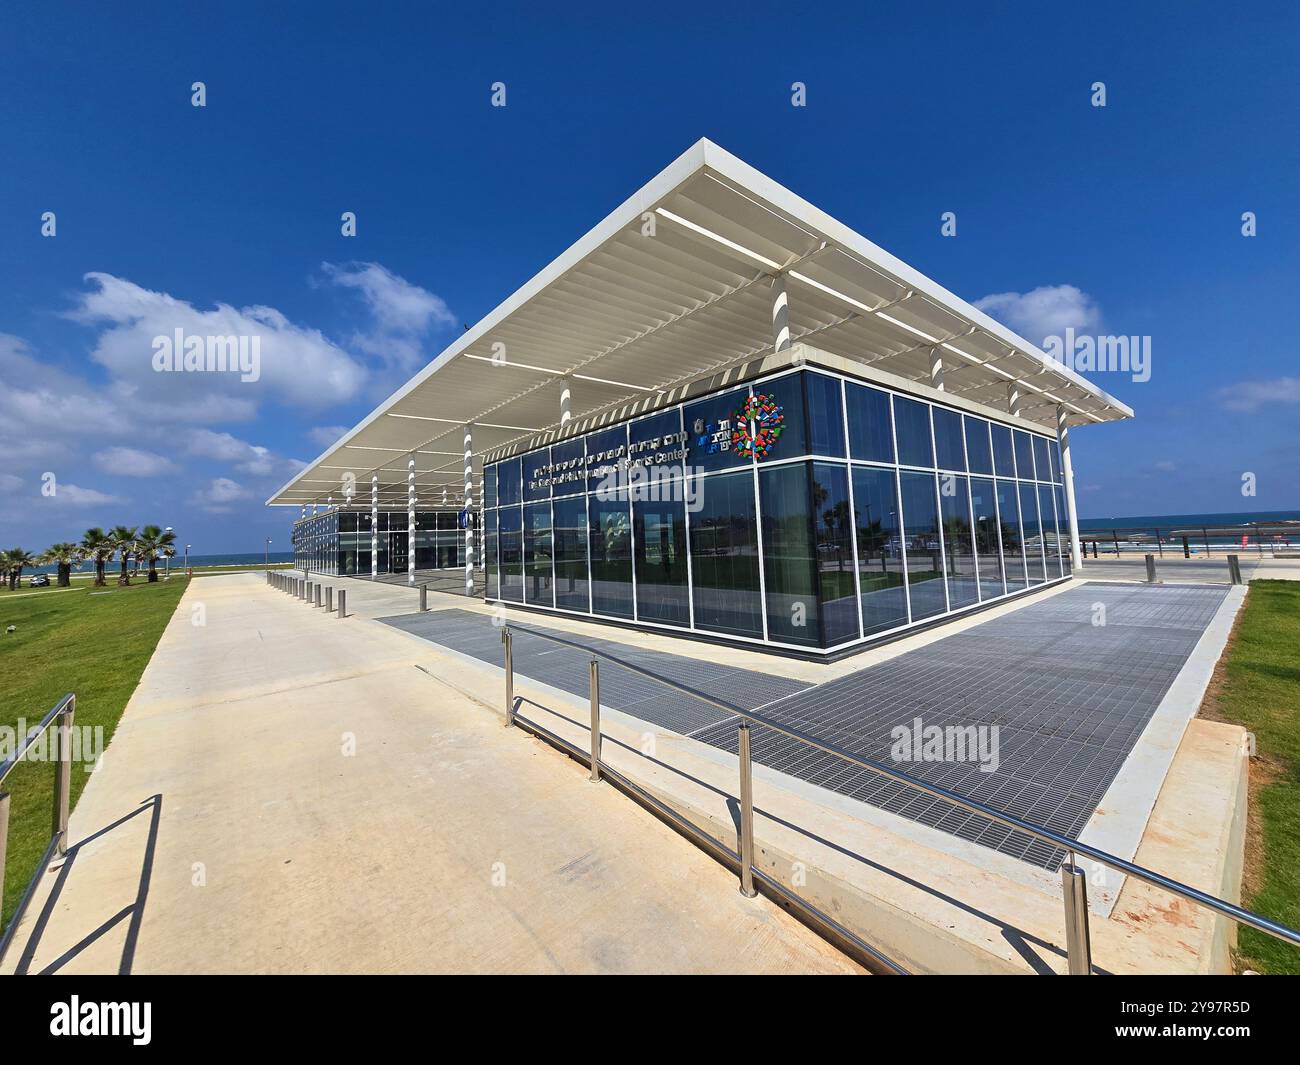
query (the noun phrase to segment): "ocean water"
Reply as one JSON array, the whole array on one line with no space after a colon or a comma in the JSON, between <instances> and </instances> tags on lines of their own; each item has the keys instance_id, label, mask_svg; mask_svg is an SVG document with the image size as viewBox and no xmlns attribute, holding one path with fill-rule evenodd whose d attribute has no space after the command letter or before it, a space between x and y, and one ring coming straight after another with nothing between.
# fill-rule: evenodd
<instances>
[{"instance_id":1,"label":"ocean water","mask_svg":"<svg viewBox=\"0 0 1300 1065\"><path fill-rule=\"evenodd\" d=\"M240 553L201 555L191 553L188 560L192 566L215 566L262 565L265 557L263 553ZM168 562L159 559L157 565L158 572L164 572L169 568L184 571L184 554L180 553ZM269 558L272 563L292 563L294 555L290 552L271 552ZM34 573L55 573L57 566L41 566L24 569L24 576ZM94 562L87 561L74 568L73 573L94 572ZM108 563L106 572L110 578L119 571L119 563L114 560ZM141 565L141 573L147 572L147 565Z\"/></svg>"}]
</instances>

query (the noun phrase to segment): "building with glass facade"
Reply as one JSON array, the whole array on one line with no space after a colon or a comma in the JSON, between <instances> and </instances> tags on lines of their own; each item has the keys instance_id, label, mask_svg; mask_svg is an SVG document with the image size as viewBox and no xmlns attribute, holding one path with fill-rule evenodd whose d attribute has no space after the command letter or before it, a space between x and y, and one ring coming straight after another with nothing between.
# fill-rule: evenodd
<instances>
[{"instance_id":1,"label":"building with glass facade","mask_svg":"<svg viewBox=\"0 0 1300 1065\"><path fill-rule=\"evenodd\" d=\"M1070 438L1076 429L1133 417L1132 410L1062 362L721 148L704 139L692 146L475 325L462 334L267 501L314 511L295 527L295 549L309 567L362 575L463 566L456 586L496 604L812 655L830 655L1068 579L1080 569ZM455 529L425 512L435 498L458 515Z\"/></svg>"},{"instance_id":2,"label":"building with glass facade","mask_svg":"<svg viewBox=\"0 0 1300 1065\"><path fill-rule=\"evenodd\" d=\"M305 571L334 575L358 575L408 573L411 542L408 512L379 511L377 524L368 510L330 506L323 512L304 516L294 523L291 537L296 566ZM458 510L417 511L415 518L414 550L416 570L453 570L463 567L465 562L465 544Z\"/></svg>"},{"instance_id":3,"label":"building with glass facade","mask_svg":"<svg viewBox=\"0 0 1300 1065\"><path fill-rule=\"evenodd\" d=\"M482 491L487 599L790 649L831 649L888 635L1070 576L1071 562L1059 440L827 369L808 367L781 372L597 430L576 434L487 463Z\"/></svg>"}]
</instances>

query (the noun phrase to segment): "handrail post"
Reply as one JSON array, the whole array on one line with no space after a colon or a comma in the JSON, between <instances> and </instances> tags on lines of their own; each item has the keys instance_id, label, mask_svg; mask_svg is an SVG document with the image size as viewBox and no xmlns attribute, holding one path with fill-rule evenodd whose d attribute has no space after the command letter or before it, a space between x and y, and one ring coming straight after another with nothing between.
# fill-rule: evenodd
<instances>
[{"instance_id":1,"label":"handrail post","mask_svg":"<svg viewBox=\"0 0 1300 1065\"><path fill-rule=\"evenodd\" d=\"M1061 867L1065 914L1068 969L1069 975L1089 975L1091 971L1091 949L1085 872L1075 862L1075 855L1070 854L1070 860Z\"/></svg>"},{"instance_id":2,"label":"handrail post","mask_svg":"<svg viewBox=\"0 0 1300 1065\"><path fill-rule=\"evenodd\" d=\"M1146 576L1147 583L1156 584L1156 567L1154 555L1147 553L1145 556Z\"/></svg>"},{"instance_id":3,"label":"handrail post","mask_svg":"<svg viewBox=\"0 0 1300 1065\"><path fill-rule=\"evenodd\" d=\"M591 756L590 779L593 783L601 780L600 768L600 755L601 741L599 664L597 658L593 656L590 661L589 675L590 679L590 742Z\"/></svg>"},{"instance_id":4,"label":"handrail post","mask_svg":"<svg viewBox=\"0 0 1300 1065\"><path fill-rule=\"evenodd\" d=\"M754 898L757 893L753 883L753 860L754 854L753 831L752 768L751 747L751 729L747 722L738 726L740 825L740 893L747 898Z\"/></svg>"},{"instance_id":5,"label":"handrail post","mask_svg":"<svg viewBox=\"0 0 1300 1065\"><path fill-rule=\"evenodd\" d=\"M58 748L55 776L53 816L53 833L56 840L56 854L61 857L67 853L67 838L70 807L71 755L71 730L73 725L75 708L75 695L69 699L66 707L53 724L55 728L54 735Z\"/></svg>"},{"instance_id":6,"label":"handrail post","mask_svg":"<svg viewBox=\"0 0 1300 1065\"><path fill-rule=\"evenodd\" d=\"M505 696L505 726L509 727L513 724L514 716L514 684L512 634L508 625L503 627L501 637L504 648Z\"/></svg>"}]
</instances>

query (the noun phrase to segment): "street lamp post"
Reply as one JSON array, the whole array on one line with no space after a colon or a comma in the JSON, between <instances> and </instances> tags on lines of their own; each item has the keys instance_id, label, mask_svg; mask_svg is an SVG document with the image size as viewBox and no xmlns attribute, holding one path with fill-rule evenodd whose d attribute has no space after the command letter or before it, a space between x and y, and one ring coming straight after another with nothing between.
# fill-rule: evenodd
<instances>
[{"instance_id":1,"label":"street lamp post","mask_svg":"<svg viewBox=\"0 0 1300 1065\"><path fill-rule=\"evenodd\" d=\"M170 556L164 553L165 573L165 580L169 580L169 560ZM171 533L174 531L172 527L165 527L165 533Z\"/></svg>"},{"instance_id":2,"label":"street lamp post","mask_svg":"<svg viewBox=\"0 0 1300 1065\"><path fill-rule=\"evenodd\" d=\"M271 538L266 538L265 557L265 567L269 572L269 545L273 542Z\"/></svg>"},{"instance_id":3,"label":"street lamp post","mask_svg":"<svg viewBox=\"0 0 1300 1065\"><path fill-rule=\"evenodd\" d=\"M187 576L187 578L192 578L192 572L189 567L188 560L188 555L191 545L187 544L185 546L185 554L184 558Z\"/></svg>"}]
</instances>

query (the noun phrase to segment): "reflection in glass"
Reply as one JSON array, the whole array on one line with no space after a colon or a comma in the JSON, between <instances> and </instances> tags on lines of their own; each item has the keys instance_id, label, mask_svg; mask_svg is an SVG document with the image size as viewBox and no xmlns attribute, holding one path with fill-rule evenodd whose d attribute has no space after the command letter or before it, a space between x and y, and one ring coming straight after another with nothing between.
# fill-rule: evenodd
<instances>
[{"instance_id":1,"label":"reflection in glass","mask_svg":"<svg viewBox=\"0 0 1300 1065\"><path fill-rule=\"evenodd\" d=\"M959 414L946 408L936 406L932 408L937 462L939 468L965 472L966 466L961 418Z\"/></svg>"},{"instance_id":2,"label":"reflection in glass","mask_svg":"<svg viewBox=\"0 0 1300 1065\"><path fill-rule=\"evenodd\" d=\"M523 583L522 520L520 507L512 506L498 510L499 529L500 597L504 600L522 603Z\"/></svg>"},{"instance_id":3,"label":"reflection in glass","mask_svg":"<svg viewBox=\"0 0 1300 1065\"><path fill-rule=\"evenodd\" d=\"M683 625L689 624L689 608L687 596L687 576L685 510L679 491L671 491L669 482L659 485L663 501L635 499L634 504L637 615L638 619ZM673 480L679 490L681 482Z\"/></svg>"},{"instance_id":4,"label":"reflection in glass","mask_svg":"<svg viewBox=\"0 0 1300 1065\"><path fill-rule=\"evenodd\" d=\"M989 431L989 423L983 419L963 415L965 441L970 472L974 473L993 474L992 454Z\"/></svg>"},{"instance_id":5,"label":"reflection in glass","mask_svg":"<svg viewBox=\"0 0 1300 1065\"><path fill-rule=\"evenodd\" d=\"M931 432L929 406L923 402L896 395L893 400L899 459L900 464L927 467L934 467L934 454Z\"/></svg>"},{"instance_id":6,"label":"reflection in glass","mask_svg":"<svg viewBox=\"0 0 1300 1065\"><path fill-rule=\"evenodd\" d=\"M1008 592L1018 591L1027 587L1024 544L1020 520L1020 511L1016 483L999 479L996 483L996 495L999 513L1000 529Z\"/></svg>"},{"instance_id":7,"label":"reflection in glass","mask_svg":"<svg viewBox=\"0 0 1300 1065\"><path fill-rule=\"evenodd\" d=\"M1017 475L1020 480L1034 480L1034 473L1031 438L1028 433L1014 429L1013 433Z\"/></svg>"},{"instance_id":8,"label":"reflection in glass","mask_svg":"<svg viewBox=\"0 0 1300 1065\"><path fill-rule=\"evenodd\" d=\"M859 460L889 463L894 462L894 454L889 393L850 382L845 385L851 450L852 457Z\"/></svg>"},{"instance_id":9,"label":"reflection in glass","mask_svg":"<svg viewBox=\"0 0 1300 1065\"><path fill-rule=\"evenodd\" d=\"M1048 579L1054 579L1061 576L1060 549L1061 543L1054 515L1054 502L1052 488L1041 484L1038 488L1038 498L1044 533L1044 543L1046 559L1046 571Z\"/></svg>"},{"instance_id":10,"label":"reflection in glass","mask_svg":"<svg viewBox=\"0 0 1300 1065\"><path fill-rule=\"evenodd\" d=\"M948 587L949 609L956 609L978 602L979 596L975 563L972 526L966 478L950 474L939 474L941 514L945 549L946 576Z\"/></svg>"},{"instance_id":11,"label":"reflection in glass","mask_svg":"<svg viewBox=\"0 0 1300 1065\"><path fill-rule=\"evenodd\" d=\"M998 528L993 481L981 478L970 478L972 508L975 533L975 542L981 599L988 599L1004 594L1003 569L999 545Z\"/></svg>"},{"instance_id":12,"label":"reflection in glass","mask_svg":"<svg viewBox=\"0 0 1300 1065\"><path fill-rule=\"evenodd\" d=\"M587 500L585 495L555 500L554 506L555 605L560 608L585 612L589 611L587 540L588 531Z\"/></svg>"},{"instance_id":13,"label":"reflection in glass","mask_svg":"<svg viewBox=\"0 0 1300 1065\"><path fill-rule=\"evenodd\" d=\"M1041 481L1047 481L1051 480L1048 456L1048 441L1042 436L1033 436L1032 440L1035 462L1037 479Z\"/></svg>"},{"instance_id":14,"label":"reflection in glass","mask_svg":"<svg viewBox=\"0 0 1300 1065\"><path fill-rule=\"evenodd\" d=\"M497 511L486 511L484 517L484 561L486 588L486 598L499 598L498 552Z\"/></svg>"},{"instance_id":15,"label":"reflection in glass","mask_svg":"<svg viewBox=\"0 0 1300 1065\"><path fill-rule=\"evenodd\" d=\"M554 606L551 514L549 502L524 506L525 536L525 603L543 606Z\"/></svg>"},{"instance_id":16,"label":"reflection in glass","mask_svg":"<svg viewBox=\"0 0 1300 1065\"><path fill-rule=\"evenodd\" d=\"M1068 519L1063 489L1058 485L1054 490L1059 531L1061 542L1061 556L1062 574L1068 577L1072 572L1071 544Z\"/></svg>"},{"instance_id":17,"label":"reflection in glass","mask_svg":"<svg viewBox=\"0 0 1300 1065\"><path fill-rule=\"evenodd\" d=\"M845 453L843 414L841 408L840 380L819 374L808 372L802 375L805 379L808 425L808 450L810 454L843 457ZM792 449L785 454L793 454Z\"/></svg>"},{"instance_id":18,"label":"reflection in glass","mask_svg":"<svg viewBox=\"0 0 1300 1065\"><path fill-rule=\"evenodd\" d=\"M632 618L633 613L631 534L628 497L625 491L613 493L613 498L604 499L597 495L589 496L589 517L593 614Z\"/></svg>"},{"instance_id":19,"label":"reflection in glass","mask_svg":"<svg viewBox=\"0 0 1300 1065\"><path fill-rule=\"evenodd\" d=\"M770 638L816 646L819 640L819 619L814 550L809 520L809 471L806 462L759 470L763 537L763 554L768 632Z\"/></svg>"},{"instance_id":20,"label":"reflection in glass","mask_svg":"<svg viewBox=\"0 0 1300 1065\"><path fill-rule=\"evenodd\" d=\"M753 476L749 470L735 473L693 479L692 492L698 494L700 509L690 515L690 539L694 594L694 615L697 628L736 635L761 637L763 629L759 588L759 566Z\"/></svg>"},{"instance_id":21,"label":"reflection in glass","mask_svg":"<svg viewBox=\"0 0 1300 1065\"><path fill-rule=\"evenodd\" d=\"M942 551L939 533L935 475L904 472L900 477L905 542L912 621L934 616L945 611L946 603L942 569Z\"/></svg>"},{"instance_id":22,"label":"reflection in glass","mask_svg":"<svg viewBox=\"0 0 1300 1065\"><path fill-rule=\"evenodd\" d=\"M842 464L813 463L812 511L823 645L828 646L859 636L858 610L853 565L853 523L848 494L848 473Z\"/></svg>"},{"instance_id":23,"label":"reflection in glass","mask_svg":"<svg viewBox=\"0 0 1300 1065\"><path fill-rule=\"evenodd\" d=\"M991 423L991 434L995 464L995 471L998 477L1015 478L1015 472L1011 431L1008 427L995 423Z\"/></svg>"},{"instance_id":24,"label":"reflection in glass","mask_svg":"<svg viewBox=\"0 0 1300 1065\"><path fill-rule=\"evenodd\" d=\"M865 635L907 623L907 609L902 570L900 530L898 516L897 492L894 472L887 470L858 467L852 470L856 534L857 538L860 596Z\"/></svg>"},{"instance_id":25,"label":"reflection in glass","mask_svg":"<svg viewBox=\"0 0 1300 1065\"><path fill-rule=\"evenodd\" d=\"M1029 578L1031 584L1040 584L1046 581L1046 573L1043 553L1044 547L1044 539L1041 525L1039 521L1036 489L1032 483L1020 483L1019 493Z\"/></svg>"}]
</instances>

